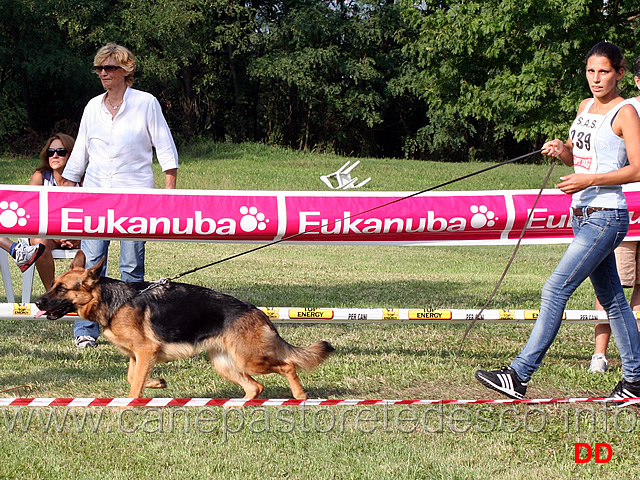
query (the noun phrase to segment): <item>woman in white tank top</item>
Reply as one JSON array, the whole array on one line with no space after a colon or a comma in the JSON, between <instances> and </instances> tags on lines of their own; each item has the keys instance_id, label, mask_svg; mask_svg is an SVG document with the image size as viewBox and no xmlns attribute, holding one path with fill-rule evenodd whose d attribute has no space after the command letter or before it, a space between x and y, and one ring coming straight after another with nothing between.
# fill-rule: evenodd
<instances>
[{"instance_id":1,"label":"woman in white tank top","mask_svg":"<svg viewBox=\"0 0 640 480\"><path fill-rule=\"evenodd\" d=\"M633 311L640 310L640 247L640 242L636 241L624 241L616 250L615 254L617 266L623 287L633 288L630 300L630 305ZM599 323L595 325L595 347L589 367L590 371L598 373L604 373L608 367L608 362L606 357L606 353L610 339L611 333L611 329L609 323ZM640 88L640 56L634 61L634 79L638 88ZM627 100L636 110L640 116L640 96ZM596 303L596 309L602 309L597 301Z\"/></svg>"},{"instance_id":2,"label":"woman in white tank top","mask_svg":"<svg viewBox=\"0 0 640 480\"><path fill-rule=\"evenodd\" d=\"M626 299L616 268L614 250L622 241L628 230L629 215L621 184L640 181L640 119L631 105L627 104L617 91L617 83L625 73L624 58L619 49L611 43L601 42L591 49L586 58L586 78L593 96L582 101L566 142L556 138L544 144L542 153L551 157L560 158L565 165L574 166L574 173L561 177L557 187L565 193L573 195L572 204L574 238L551 276L543 287L539 314L526 345L509 367L491 371L478 370L475 377L485 386L513 398L524 398L529 380L539 366L558 333L567 301L572 294L583 281L590 278L598 299L606 311L622 361L623 377L610 397L613 401L640 397L640 337L634 315Z\"/></svg>"}]
</instances>

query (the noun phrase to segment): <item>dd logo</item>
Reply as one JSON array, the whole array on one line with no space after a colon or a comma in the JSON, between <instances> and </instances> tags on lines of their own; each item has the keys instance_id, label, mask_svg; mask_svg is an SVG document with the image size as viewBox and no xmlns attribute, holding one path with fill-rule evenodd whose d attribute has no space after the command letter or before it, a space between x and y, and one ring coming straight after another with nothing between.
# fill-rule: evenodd
<instances>
[{"instance_id":1,"label":"dd logo","mask_svg":"<svg viewBox=\"0 0 640 480\"><path fill-rule=\"evenodd\" d=\"M579 463L581 464L590 462L595 456L595 463L608 463L612 458L613 453L611 446L607 443L595 443L593 450L590 444L584 443L574 443L574 457L575 463ZM602 449L606 450L606 456L602 458L601 453ZM586 456L581 456L583 454Z\"/></svg>"}]
</instances>

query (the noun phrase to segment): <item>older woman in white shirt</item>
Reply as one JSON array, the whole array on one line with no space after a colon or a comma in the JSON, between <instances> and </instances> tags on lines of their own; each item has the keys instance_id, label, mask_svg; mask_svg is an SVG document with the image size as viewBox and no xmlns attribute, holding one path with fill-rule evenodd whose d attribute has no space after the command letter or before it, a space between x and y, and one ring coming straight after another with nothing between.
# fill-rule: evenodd
<instances>
[{"instance_id":1,"label":"older woman in white shirt","mask_svg":"<svg viewBox=\"0 0 640 480\"><path fill-rule=\"evenodd\" d=\"M127 48L110 42L98 51L94 60L94 68L107 92L90 100L84 111L74 149L63 172L63 177L72 185L84 177L83 186L103 188L154 188L154 177L152 169L153 148L165 175L165 188L176 188L178 154L172 136L157 99L151 94L131 88L136 65L134 56ZM120 241L120 271L122 281L144 281L144 241ZM75 343L79 347L95 346L99 333L98 325L92 322L79 321L74 324ZM103 257L107 257L109 240L82 240L82 248L87 258L86 268L93 266ZM107 262L101 274L107 275Z\"/></svg>"}]
</instances>

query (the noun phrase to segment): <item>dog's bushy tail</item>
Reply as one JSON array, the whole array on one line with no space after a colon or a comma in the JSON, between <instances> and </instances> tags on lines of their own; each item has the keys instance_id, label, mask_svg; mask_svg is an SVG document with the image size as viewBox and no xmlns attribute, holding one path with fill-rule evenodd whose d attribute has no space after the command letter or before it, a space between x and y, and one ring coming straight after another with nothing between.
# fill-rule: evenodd
<instances>
[{"instance_id":1,"label":"dog's bushy tail","mask_svg":"<svg viewBox=\"0 0 640 480\"><path fill-rule=\"evenodd\" d=\"M297 347L289 345L288 351L287 353L288 361L294 364L298 368L308 371L313 369L325 360L334 349L331 344L325 341L319 341L307 347Z\"/></svg>"}]
</instances>

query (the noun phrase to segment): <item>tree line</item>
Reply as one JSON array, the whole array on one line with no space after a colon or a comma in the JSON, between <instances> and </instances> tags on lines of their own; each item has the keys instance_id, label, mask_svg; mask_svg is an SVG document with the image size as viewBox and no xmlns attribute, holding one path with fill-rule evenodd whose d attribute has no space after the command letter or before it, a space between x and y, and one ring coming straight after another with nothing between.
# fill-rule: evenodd
<instances>
[{"instance_id":1,"label":"tree line","mask_svg":"<svg viewBox=\"0 0 640 480\"><path fill-rule=\"evenodd\" d=\"M640 49L636 34L640 25L640 6L636 0L299 0L0 0L0 151L27 152L55 130L75 134L85 103L102 90L91 68L96 50L109 41L129 47L139 59L135 87L151 92L159 99L178 144L205 139L236 142L251 141L357 156L382 156L454 161L496 160L536 149L547 137L564 137L580 100L590 94L584 76L584 58L590 47L603 39L619 45L631 66ZM636 94L632 74L626 76L622 86L624 97Z\"/></svg>"}]
</instances>

